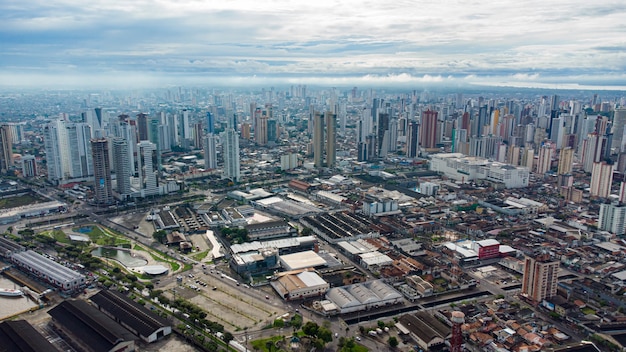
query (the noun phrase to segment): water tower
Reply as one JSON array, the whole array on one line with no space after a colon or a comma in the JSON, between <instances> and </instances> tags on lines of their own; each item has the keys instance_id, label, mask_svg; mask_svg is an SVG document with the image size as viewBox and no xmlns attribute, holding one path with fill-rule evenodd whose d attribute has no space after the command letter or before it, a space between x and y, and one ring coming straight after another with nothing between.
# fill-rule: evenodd
<instances>
[{"instance_id":1,"label":"water tower","mask_svg":"<svg viewBox=\"0 0 626 352\"><path fill-rule=\"evenodd\" d=\"M450 341L450 352L462 352L463 337L462 335L461 326L464 322L464 313L459 311L453 311L451 315L452 329L452 335Z\"/></svg>"}]
</instances>

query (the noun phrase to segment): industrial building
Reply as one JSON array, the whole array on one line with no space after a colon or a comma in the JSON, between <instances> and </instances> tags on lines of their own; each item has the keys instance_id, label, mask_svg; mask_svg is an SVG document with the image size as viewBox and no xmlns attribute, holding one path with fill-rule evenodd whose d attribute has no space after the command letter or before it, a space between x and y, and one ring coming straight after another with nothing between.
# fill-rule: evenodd
<instances>
[{"instance_id":1,"label":"industrial building","mask_svg":"<svg viewBox=\"0 0 626 352\"><path fill-rule=\"evenodd\" d=\"M3 237L0 237L0 256L2 256L6 258L10 257L12 254L20 252L24 252L26 249L22 246L13 241L10 240Z\"/></svg>"},{"instance_id":2,"label":"industrial building","mask_svg":"<svg viewBox=\"0 0 626 352\"><path fill-rule=\"evenodd\" d=\"M316 297L324 295L330 287L330 285L314 271L296 271L294 272L287 272L278 274L276 279L271 282L272 287L275 289L279 296L286 300L291 300L304 299L312 297Z\"/></svg>"},{"instance_id":3,"label":"industrial building","mask_svg":"<svg viewBox=\"0 0 626 352\"><path fill-rule=\"evenodd\" d=\"M403 302L403 296L390 286L385 283L381 280L376 280L360 283L347 286L332 288L326 293L326 299L332 302L332 305L327 305L329 310L327 313L331 313L335 312L341 314L382 307L387 305L391 305Z\"/></svg>"},{"instance_id":4,"label":"industrial building","mask_svg":"<svg viewBox=\"0 0 626 352\"><path fill-rule=\"evenodd\" d=\"M413 314L407 314L400 317L396 326L402 333L407 334L414 340L415 340L420 348L426 350L436 349L444 346L446 339L450 338L452 329L427 312L419 311Z\"/></svg>"},{"instance_id":5,"label":"industrial building","mask_svg":"<svg viewBox=\"0 0 626 352\"><path fill-rule=\"evenodd\" d=\"M80 350L90 352L131 352L135 350L135 335L102 312L85 301L81 300L65 300L47 313L52 317L52 323L61 336Z\"/></svg>"},{"instance_id":6,"label":"industrial building","mask_svg":"<svg viewBox=\"0 0 626 352\"><path fill-rule=\"evenodd\" d=\"M280 255L288 254L305 250L313 250L317 242L317 238L314 236L302 236L300 237L295 237L265 241L259 241L247 242L239 244L233 244L230 248L234 254L260 250L264 248L277 248Z\"/></svg>"},{"instance_id":7,"label":"industrial building","mask_svg":"<svg viewBox=\"0 0 626 352\"><path fill-rule=\"evenodd\" d=\"M317 268L322 267L327 265L327 261L315 252L313 251L306 251L284 255L279 258L282 268L287 271L291 271L300 269L311 268Z\"/></svg>"},{"instance_id":8,"label":"industrial building","mask_svg":"<svg viewBox=\"0 0 626 352\"><path fill-rule=\"evenodd\" d=\"M57 349L29 323L24 320L18 320L14 321L5 321L0 324L0 351L15 352L29 352L56 351Z\"/></svg>"},{"instance_id":9,"label":"industrial building","mask_svg":"<svg viewBox=\"0 0 626 352\"><path fill-rule=\"evenodd\" d=\"M167 321L118 291L107 290L103 290L90 298L99 310L129 330L147 343L153 342L168 335L172 332L172 327Z\"/></svg>"},{"instance_id":10,"label":"industrial building","mask_svg":"<svg viewBox=\"0 0 626 352\"><path fill-rule=\"evenodd\" d=\"M477 157L469 157L459 153L444 153L431 155L430 170L441 172L446 176L462 183L473 181L484 181L496 184L501 184L505 188L522 188L528 186L529 178L529 170L524 167L518 167L498 162L493 162L483 158Z\"/></svg>"},{"instance_id":11,"label":"industrial building","mask_svg":"<svg viewBox=\"0 0 626 352\"><path fill-rule=\"evenodd\" d=\"M277 248L266 247L258 250L250 251L243 253L239 253L233 254L229 263L231 268L240 275L257 275L270 273L279 268L279 257Z\"/></svg>"},{"instance_id":12,"label":"industrial building","mask_svg":"<svg viewBox=\"0 0 626 352\"><path fill-rule=\"evenodd\" d=\"M71 269L41 255L31 250L23 252L18 252L11 255L11 261L23 270L54 286L58 288L63 292L72 292L81 289L85 286L85 276Z\"/></svg>"}]
</instances>

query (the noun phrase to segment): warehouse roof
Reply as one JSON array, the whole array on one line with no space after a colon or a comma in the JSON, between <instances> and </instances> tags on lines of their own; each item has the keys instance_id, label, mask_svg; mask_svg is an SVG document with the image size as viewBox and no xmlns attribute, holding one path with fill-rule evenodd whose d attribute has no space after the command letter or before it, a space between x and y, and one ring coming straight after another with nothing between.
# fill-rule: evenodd
<instances>
[{"instance_id":1,"label":"warehouse roof","mask_svg":"<svg viewBox=\"0 0 626 352\"><path fill-rule=\"evenodd\" d=\"M159 329L170 325L164 319L148 310L148 309L132 300L118 291L107 290L103 290L90 298L100 309L105 311L116 317L121 323L128 326L131 330L135 331L142 336L148 336Z\"/></svg>"},{"instance_id":2,"label":"warehouse roof","mask_svg":"<svg viewBox=\"0 0 626 352\"><path fill-rule=\"evenodd\" d=\"M16 321L5 321L0 324L0 351L23 352L53 351L57 349L31 325L26 320L18 320Z\"/></svg>"},{"instance_id":3,"label":"warehouse roof","mask_svg":"<svg viewBox=\"0 0 626 352\"><path fill-rule=\"evenodd\" d=\"M119 343L136 339L136 337L129 331L85 301L81 300L66 300L55 307L48 312L53 318L56 321L70 331L74 338L82 340L85 345L89 345L93 347L94 351L101 352L108 352Z\"/></svg>"}]
</instances>

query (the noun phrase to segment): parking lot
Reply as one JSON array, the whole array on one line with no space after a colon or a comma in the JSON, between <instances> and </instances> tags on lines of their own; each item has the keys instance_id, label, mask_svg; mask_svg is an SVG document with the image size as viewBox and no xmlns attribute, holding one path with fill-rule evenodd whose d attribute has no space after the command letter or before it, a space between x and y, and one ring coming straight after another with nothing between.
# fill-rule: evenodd
<instances>
[{"instance_id":1,"label":"parking lot","mask_svg":"<svg viewBox=\"0 0 626 352\"><path fill-rule=\"evenodd\" d=\"M207 268L204 272L195 272L191 278L187 272L182 279L167 286L176 290L176 295L184 298L206 310L208 314L207 319L221 323L227 330L238 331L247 328L251 330L258 329L272 323L274 319L288 312L282 302L274 295L270 295L264 291L239 283L234 279L222 274L216 270Z\"/></svg>"}]
</instances>

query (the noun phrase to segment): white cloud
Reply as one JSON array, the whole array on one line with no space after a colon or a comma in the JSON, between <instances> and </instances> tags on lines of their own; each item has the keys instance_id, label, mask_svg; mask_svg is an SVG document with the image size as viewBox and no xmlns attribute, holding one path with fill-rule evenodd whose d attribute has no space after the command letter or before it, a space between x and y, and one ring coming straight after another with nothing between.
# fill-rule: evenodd
<instances>
[{"instance_id":1,"label":"white cloud","mask_svg":"<svg viewBox=\"0 0 626 352\"><path fill-rule=\"evenodd\" d=\"M0 5L0 46L4 49L0 61L0 70L5 71L9 68L16 77L46 71L50 74L90 74L94 72L121 72L148 76L153 72L182 76L191 71L208 75L219 74L235 77L256 73L263 76L326 77L333 75L342 78L404 83L413 82L448 82L460 77L462 81L471 81L476 77L502 77L512 81L544 82L549 79L570 82L573 76L584 80L594 76L608 78L626 69L626 27L622 25L626 10L618 0L599 0L592 3L581 0L497 0L486 2L478 0L376 1L347 0L338 2L326 0L308 2L296 0L255 1L97 0L86 3L78 0L5 0Z\"/></svg>"}]
</instances>

